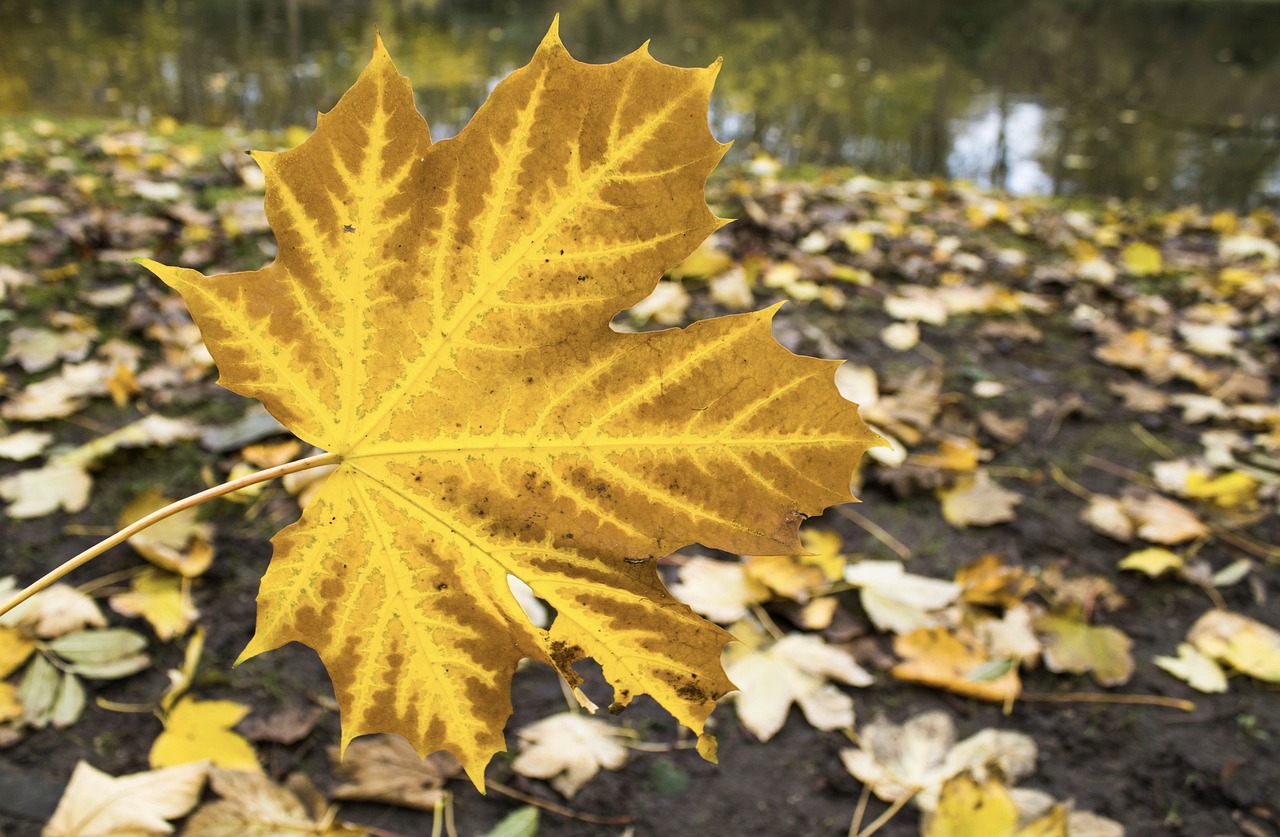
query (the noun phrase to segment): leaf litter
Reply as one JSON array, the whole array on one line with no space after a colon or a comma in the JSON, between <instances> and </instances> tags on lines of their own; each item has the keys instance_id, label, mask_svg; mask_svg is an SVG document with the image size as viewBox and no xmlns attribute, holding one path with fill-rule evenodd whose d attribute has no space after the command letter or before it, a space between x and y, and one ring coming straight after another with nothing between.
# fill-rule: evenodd
<instances>
[{"instance_id":1,"label":"leaf litter","mask_svg":"<svg viewBox=\"0 0 1280 837\"><path fill-rule=\"evenodd\" d=\"M1156 577L1117 582L1131 597L1215 577L1238 582L1227 594L1231 607L1263 618L1187 615L1179 633L1160 649L1134 636L1134 678L1150 688L1166 667L1216 691L1228 672L1272 679L1276 644L1255 595L1271 574L1265 547L1273 542L1280 423L1265 312L1277 304L1275 223L1264 215L1063 211L1042 203L996 198L942 183L790 182L744 171L733 196L712 194L745 220L719 235L704 260L672 273L663 294L627 326L647 329L646 320L683 324L718 304L741 311L785 296L816 317L863 316L859 293L882 291L864 333L901 325L914 333L901 362L859 357L877 368L857 398L864 416L894 447L873 449L858 479L874 501L863 509L874 520L893 497L932 504L927 511L948 523L946 497L964 497L980 481L1005 493L950 509L954 519L996 534L1044 514L1043 495L1044 464L1019 446L1097 419L1053 409L1038 416L1011 399L1022 381L998 360L1062 338L1049 318L1070 318L1072 330L1114 374L1085 400L1176 444L1182 475L1142 454L1114 453L1131 475L1118 484L1113 473L1056 457L1080 481L1106 490L1087 499L1059 496L1051 514L1071 517L1105 500L1114 503L1099 518L1108 539L1170 546L1182 562L1143 563ZM975 592L938 607L918 602L938 643L953 650L937 685L1002 683L1018 671L1025 680L1039 654L1059 660L1063 635L1081 634L1088 659L1123 660L1118 632L1138 626L1131 603L1094 615L1111 594L1087 578L1117 564L1135 549L1093 540L1106 562L1090 563L1068 544L1048 556L1011 551L1001 564L1035 579L1035 594L1019 582L968 585L954 570L978 549L943 563L931 559L905 571ZM105 280L89 290L100 303L125 310L146 353L120 366L99 348L92 360L58 348L48 368L28 371L15 352L1 415L14 425L98 411L109 402L118 366L138 375L124 402L168 410L186 403L182 390L206 385L211 362L190 322L150 294L121 294L119 253L147 254L157 232L147 209L105 221L111 247L101 252ZM769 564L721 555L718 561L758 586L727 596L726 624L766 611L785 626L789 606L804 598L830 601L856 628L839 628L866 663L910 633L870 622L870 610L826 571L800 561ZM231 245L257 244L266 220L251 200L210 210L196 205L199 190L179 183L186 170L175 145L169 179L129 177L130 191L188 221L182 263L213 267L232 265ZM68 289L84 280L56 247L85 243L91 223L83 193L69 193L11 227L44 263L0 276L10 300L20 311L34 280ZM51 465L84 441L57 425L39 425L52 439L21 437L14 445L28 460L46 454ZM982 351L977 369L927 354L952 333L972 334ZM90 466L64 470L75 493L11 501L10 511L76 506ZM172 144L136 131L101 143L113 167L147 145L164 155ZM877 539L845 528L850 561L885 558ZM91 334L105 323L86 308L51 331ZM28 150L16 186L34 189L43 152ZM778 324L793 346L822 345L812 330ZM1039 570L1066 555L1079 563L1053 584ZM683 580L686 596L713 598L722 592L714 582ZM976 461L961 454L953 440L975 440L990 456ZM955 792L966 800L989 792L979 779ZM281 501L268 492L246 506L251 514ZM14 648L36 641L27 628L15 628ZM914 531L882 521L910 544L919 545ZM1063 597L1081 608L1064 627ZM875 692L836 689L859 703ZM1042 249L1030 262L1020 253L1028 242ZM91 460L135 455L116 447ZM307 808L306 821L319 828L323 813ZM110 426L123 428L133 416L119 412ZM867 667L887 671L916 657ZM1228 690L1249 689L1248 677L1237 677ZM257 455L241 454L250 467L263 467ZM1048 594L1046 606L1021 601ZM52 222L48 238L30 234Z\"/></svg>"}]
</instances>

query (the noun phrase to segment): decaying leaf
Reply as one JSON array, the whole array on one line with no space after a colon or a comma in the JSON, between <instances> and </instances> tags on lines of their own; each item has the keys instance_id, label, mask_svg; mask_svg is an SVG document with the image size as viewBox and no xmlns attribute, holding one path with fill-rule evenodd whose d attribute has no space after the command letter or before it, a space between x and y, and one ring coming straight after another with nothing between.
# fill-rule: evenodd
<instances>
[{"instance_id":1,"label":"decaying leaf","mask_svg":"<svg viewBox=\"0 0 1280 837\"><path fill-rule=\"evenodd\" d=\"M1034 739L1026 734L987 728L957 743L952 717L943 711L928 711L912 717L899 726L880 718L866 725L859 733L860 748L842 750L840 756L847 770L884 801L895 802L909 796L921 810L930 811L936 807L940 790L946 781L962 772L981 777L996 775L1012 782L1031 774L1036 765L1037 749Z\"/></svg>"},{"instance_id":2,"label":"decaying leaf","mask_svg":"<svg viewBox=\"0 0 1280 837\"><path fill-rule=\"evenodd\" d=\"M333 789L333 798L376 801L431 811L444 797L443 787L446 781L459 773L461 768L456 759L447 753L434 753L423 759L404 738L392 735L381 735L355 741L349 745L345 754L339 755L336 748L329 748L335 773L342 781Z\"/></svg>"},{"instance_id":3,"label":"decaying leaf","mask_svg":"<svg viewBox=\"0 0 1280 837\"><path fill-rule=\"evenodd\" d=\"M97 770L84 761L79 761L53 815L42 832L42 837L143 837L173 833L173 828L168 821L183 817L197 804L209 769L206 761L158 770L142 772L116 778Z\"/></svg>"},{"instance_id":4,"label":"decaying leaf","mask_svg":"<svg viewBox=\"0 0 1280 837\"><path fill-rule=\"evenodd\" d=\"M549 716L519 730L520 752L511 766L514 771L528 777L550 780L553 787L567 798L573 797L601 768L612 770L620 769L627 760L628 750L619 742L619 730L603 720L572 712Z\"/></svg>"},{"instance_id":5,"label":"decaying leaf","mask_svg":"<svg viewBox=\"0 0 1280 837\"><path fill-rule=\"evenodd\" d=\"M35 640L15 626L0 625L0 680L6 678L23 665L35 650L37 646Z\"/></svg>"},{"instance_id":6,"label":"decaying leaf","mask_svg":"<svg viewBox=\"0 0 1280 837\"><path fill-rule=\"evenodd\" d=\"M1132 640L1122 632L1112 626L1094 626L1074 617L1057 614L1047 614L1038 621L1037 628L1046 637L1044 659L1047 667L1053 672L1090 673L1101 686L1114 686L1126 683L1133 673Z\"/></svg>"},{"instance_id":7,"label":"decaying leaf","mask_svg":"<svg viewBox=\"0 0 1280 837\"><path fill-rule=\"evenodd\" d=\"M257 756L249 742L231 729L250 712L249 707L229 701L197 701L189 697L183 697L169 711L165 719L164 730L152 745L149 757L152 767L167 767L200 760L209 760L215 766L229 770L250 773L262 773Z\"/></svg>"},{"instance_id":8,"label":"decaying leaf","mask_svg":"<svg viewBox=\"0 0 1280 837\"><path fill-rule=\"evenodd\" d=\"M1239 614L1223 610L1211 610L1199 618L1188 633L1187 641L1204 655L1258 679L1270 682L1280 682L1280 633L1267 625Z\"/></svg>"},{"instance_id":9,"label":"decaying leaf","mask_svg":"<svg viewBox=\"0 0 1280 837\"><path fill-rule=\"evenodd\" d=\"M522 657L546 661L576 685L575 660L599 659L619 706L646 692L698 734L718 698L732 687L718 667L727 634L699 619L664 590L655 559L694 541L738 554L797 553L799 521L849 497L849 478L861 453L877 441L833 387L834 362L792 356L772 338L772 310L699 322L682 329L623 335L608 328L611 317L647 296L665 269L682 261L720 224L704 201L704 181L724 150L709 134L705 112L717 67L692 71L658 64L642 49L612 65L584 65L570 58L553 26L528 66L502 81L459 136L433 145L410 90L380 43L358 81L298 149L254 156L266 175L266 210L280 248L276 261L260 271L211 277L146 261L145 265L184 296L228 387L258 400L303 441L334 453L338 465L297 523L274 538L275 555L260 587L257 629L243 659L296 640L316 649L330 672L342 712L344 744L363 733L399 732L421 752L449 749L479 786L490 755L505 748L501 729L510 713L510 678ZM559 614L546 632L532 627L506 587L508 573L522 579Z\"/></svg>"},{"instance_id":10,"label":"decaying leaf","mask_svg":"<svg viewBox=\"0 0 1280 837\"><path fill-rule=\"evenodd\" d=\"M189 819L183 831L183 837L312 837L362 837L368 833L363 829L334 822L332 810L311 810L297 794L260 774L215 768L209 770L210 786L222 799L201 806Z\"/></svg>"},{"instance_id":11,"label":"decaying leaf","mask_svg":"<svg viewBox=\"0 0 1280 837\"><path fill-rule=\"evenodd\" d=\"M827 730L851 727L854 721L853 699L828 680L837 681L857 687L869 686L874 682L872 677L845 652L829 646L818 636L791 634L764 648L748 653L730 653L726 671L739 690L733 697L738 715L744 726L761 741L768 741L781 729L793 703L798 704L809 724L818 729Z\"/></svg>"}]
</instances>

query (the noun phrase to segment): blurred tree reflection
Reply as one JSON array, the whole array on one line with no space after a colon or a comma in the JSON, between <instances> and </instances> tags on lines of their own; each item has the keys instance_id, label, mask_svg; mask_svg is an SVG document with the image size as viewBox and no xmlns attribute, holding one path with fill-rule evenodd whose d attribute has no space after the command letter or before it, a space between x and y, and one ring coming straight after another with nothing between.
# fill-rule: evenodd
<instances>
[{"instance_id":1,"label":"blurred tree reflection","mask_svg":"<svg viewBox=\"0 0 1280 837\"><path fill-rule=\"evenodd\" d=\"M758 148L790 164L852 164L877 173L965 176L986 184L1026 188L1015 172L1034 167L1047 187L1061 194L1100 194L1238 205L1280 196L1280 4L1079 0L725 0L714 5L679 0L469 0L65 0L50 4L0 0L0 113L42 112L142 117L161 114L203 123L271 127L313 123L316 110L329 108L367 58L371 29L378 26L403 71L411 77L437 137L455 134L500 77L524 63L558 9L566 43L582 61L610 61L651 37L653 55L671 64L700 65L727 56L712 114L718 137L737 140L738 157Z\"/></svg>"}]
</instances>

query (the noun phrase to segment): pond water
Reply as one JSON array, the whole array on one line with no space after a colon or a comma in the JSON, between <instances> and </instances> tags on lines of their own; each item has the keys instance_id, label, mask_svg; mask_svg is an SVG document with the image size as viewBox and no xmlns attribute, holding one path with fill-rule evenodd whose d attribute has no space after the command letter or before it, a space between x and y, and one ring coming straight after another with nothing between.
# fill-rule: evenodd
<instances>
[{"instance_id":1,"label":"pond water","mask_svg":"<svg viewBox=\"0 0 1280 837\"><path fill-rule=\"evenodd\" d=\"M1094 195L1241 208L1280 203L1280 4L1159 0L723 0L470 0L0 0L0 114L103 115L142 119L160 114L203 123L273 128L313 124L316 110L330 108L368 58L376 25L402 72L414 80L418 103L439 139L456 133L500 77L526 62L557 10L565 43L580 60L609 62L650 38L652 54L669 63L693 66L726 57L711 112L716 135L736 143L730 158L740 162L762 151L789 165L850 165L874 174L957 176L1020 194Z\"/></svg>"}]
</instances>

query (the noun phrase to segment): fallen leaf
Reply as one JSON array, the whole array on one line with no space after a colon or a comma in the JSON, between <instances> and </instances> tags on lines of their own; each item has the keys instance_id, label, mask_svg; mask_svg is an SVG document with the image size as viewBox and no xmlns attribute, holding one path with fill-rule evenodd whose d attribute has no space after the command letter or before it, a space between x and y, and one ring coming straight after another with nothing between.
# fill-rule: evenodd
<instances>
[{"instance_id":1,"label":"fallen leaf","mask_svg":"<svg viewBox=\"0 0 1280 837\"><path fill-rule=\"evenodd\" d=\"M904 660L891 670L892 676L898 679L930 685L979 699L1002 703L1014 700L1020 694L1021 686L1016 667L1011 665L1002 670L992 668L993 660L972 642L965 643L955 635L941 628L923 628L895 637L894 650Z\"/></svg>"},{"instance_id":2,"label":"fallen leaf","mask_svg":"<svg viewBox=\"0 0 1280 837\"><path fill-rule=\"evenodd\" d=\"M1177 657L1157 656L1152 660L1156 665L1199 691L1207 693L1224 693L1227 689L1227 680L1225 674L1214 659L1202 653L1189 643L1180 643L1177 650Z\"/></svg>"},{"instance_id":3,"label":"fallen leaf","mask_svg":"<svg viewBox=\"0 0 1280 837\"><path fill-rule=\"evenodd\" d=\"M84 360L91 348L95 334L92 330L71 329L59 331L40 328L17 327L9 333L7 350L2 361L6 363L18 362L27 374L42 371L63 360L78 362Z\"/></svg>"},{"instance_id":4,"label":"fallen leaf","mask_svg":"<svg viewBox=\"0 0 1280 837\"><path fill-rule=\"evenodd\" d=\"M170 709L164 721L164 729L151 746L149 758L152 767L166 767L206 759L215 766L229 770L251 773L262 773L257 756L249 742L231 729L249 713L250 707L229 701L197 701L189 697L183 697Z\"/></svg>"},{"instance_id":5,"label":"fallen leaf","mask_svg":"<svg viewBox=\"0 0 1280 837\"><path fill-rule=\"evenodd\" d=\"M48 433L30 430L22 430L0 438L0 457L18 461L22 461L38 455L53 441L53 435Z\"/></svg>"},{"instance_id":6,"label":"fallen leaf","mask_svg":"<svg viewBox=\"0 0 1280 837\"><path fill-rule=\"evenodd\" d=\"M25 712L23 704L19 696L18 688L10 683L0 681L0 724L7 724L23 717Z\"/></svg>"},{"instance_id":7,"label":"fallen leaf","mask_svg":"<svg viewBox=\"0 0 1280 837\"><path fill-rule=\"evenodd\" d=\"M863 560L846 566L844 573L845 581L860 589L860 600L868 616L877 628L901 634L938 624L938 619L933 613L954 602L960 596L961 588L955 583L908 573L900 561Z\"/></svg>"},{"instance_id":8,"label":"fallen leaf","mask_svg":"<svg viewBox=\"0 0 1280 837\"><path fill-rule=\"evenodd\" d=\"M1125 247L1120 255L1122 263L1129 274L1140 277L1157 275L1163 272L1163 261L1159 248L1144 242L1133 242Z\"/></svg>"},{"instance_id":9,"label":"fallen leaf","mask_svg":"<svg viewBox=\"0 0 1280 837\"><path fill-rule=\"evenodd\" d=\"M84 510L93 484L87 470L118 449L170 444L177 440L195 438L200 431L193 422L152 414L72 450L53 457L42 468L17 472L0 479L0 496L11 503L6 512L10 517L22 519L43 516L61 509L72 513Z\"/></svg>"},{"instance_id":10,"label":"fallen leaf","mask_svg":"<svg viewBox=\"0 0 1280 837\"><path fill-rule=\"evenodd\" d=\"M972 526L988 526L1013 520L1016 515L1013 509L1022 501L1022 495L1003 488L992 480L985 469L978 471L971 477L962 477L953 488L939 492L942 503L942 513L945 520L955 528L966 528Z\"/></svg>"},{"instance_id":11,"label":"fallen leaf","mask_svg":"<svg viewBox=\"0 0 1280 837\"><path fill-rule=\"evenodd\" d=\"M1087 506L1080 516L1081 520L1095 530L1123 543L1131 542L1135 529L1134 522L1126 510L1124 503L1118 498L1101 495L1095 495L1090 498Z\"/></svg>"},{"instance_id":12,"label":"fallen leaf","mask_svg":"<svg viewBox=\"0 0 1280 837\"><path fill-rule=\"evenodd\" d=\"M904 352L914 348L920 342L920 331L918 323L912 321L893 323L883 328L879 333L879 338L885 346L895 351Z\"/></svg>"},{"instance_id":13,"label":"fallen leaf","mask_svg":"<svg viewBox=\"0 0 1280 837\"><path fill-rule=\"evenodd\" d=\"M924 837L1068 837L1067 806L1057 805L1049 814L1019 828L1019 813L1009 793L999 779L992 778L980 783L964 774L949 780L941 792L937 807L921 832Z\"/></svg>"},{"instance_id":14,"label":"fallen leaf","mask_svg":"<svg viewBox=\"0 0 1280 837\"><path fill-rule=\"evenodd\" d=\"M6 678L21 667L36 649L37 645L34 639L15 626L0 625L0 680Z\"/></svg>"},{"instance_id":15,"label":"fallen leaf","mask_svg":"<svg viewBox=\"0 0 1280 837\"><path fill-rule=\"evenodd\" d=\"M619 730L602 720L572 712L565 712L545 718L519 730L519 753L511 765L512 771L531 778L549 779L553 787L567 798L571 798L601 769L618 770L626 763L628 751L619 741Z\"/></svg>"},{"instance_id":16,"label":"fallen leaf","mask_svg":"<svg viewBox=\"0 0 1280 837\"><path fill-rule=\"evenodd\" d=\"M840 757L847 770L883 801L896 802L908 796L923 811L933 811L937 805L939 793L946 782L957 774L968 773L984 778L992 775L1015 781L1032 773L1037 759L1037 749L1034 739L1024 734L990 728L984 729L957 743L954 722L946 712L932 710L913 716L900 726L879 717L859 731L860 747L841 750Z\"/></svg>"},{"instance_id":17,"label":"fallen leaf","mask_svg":"<svg viewBox=\"0 0 1280 837\"><path fill-rule=\"evenodd\" d=\"M189 578L197 577L208 569L214 556L211 526L197 522L198 508L192 507L178 512L130 537L127 542L143 557L161 569ZM150 514L171 504L172 500L152 489L137 497L125 506L117 521L117 526L122 529Z\"/></svg>"},{"instance_id":18,"label":"fallen leaf","mask_svg":"<svg viewBox=\"0 0 1280 837\"><path fill-rule=\"evenodd\" d=\"M334 799L375 801L429 811L434 809L445 796L443 787L447 780L459 774L462 768L455 758L447 753L434 753L423 759L406 740L399 736L381 735L356 740L349 745L345 753L339 754L337 748L330 748L329 753L335 774L341 781L333 790Z\"/></svg>"},{"instance_id":19,"label":"fallen leaf","mask_svg":"<svg viewBox=\"0 0 1280 837\"><path fill-rule=\"evenodd\" d=\"M79 761L54 813L42 832L42 837L136 837L171 834L174 828L168 821L185 816L198 802L209 768L207 761L132 774L116 778L97 770L84 761Z\"/></svg>"},{"instance_id":20,"label":"fallen leaf","mask_svg":"<svg viewBox=\"0 0 1280 837\"><path fill-rule=\"evenodd\" d=\"M1204 655L1258 679L1270 682L1280 682L1280 633L1267 625L1239 614L1223 610L1211 610L1199 618L1188 633L1187 641Z\"/></svg>"},{"instance_id":21,"label":"fallen leaf","mask_svg":"<svg viewBox=\"0 0 1280 837\"><path fill-rule=\"evenodd\" d=\"M141 616L150 624L160 640L165 641L184 635L199 614L191 599L190 592L179 576L153 568L149 568L134 576L130 584L130 591L112 596L108 600L112 609L124 616Z\"/></svg>"},{"instance_id":22,"label":"fallen leaf","mask_svg":"<svg viewBox=\"0 0 1280 837\"><path fill-rule=\"evenodd\" d=\"M961 589L961 597L970 604L1009 608L1022 601L1035 586L1035 579L1022 567L1008 566L998 554L987 553L961 567L956 573L955 582Z\"/></svg>"},{"instance_id":23,"label":"fallen leaf","mask_svg":"<svg viewBox=\"0 0 1280 837\"><path fill-rule=\"evenodd\" d=\"M726 672L739 690L733 697L739 720L759 740L768 741L781 729L793 703L799 705L808 723L816 729L827 730L851 727L854 721L853 700L827 679L858 687L870 686L874 679L845 652L829 646L818 636L791 634L768 646L750 653L730 654Z\"/></svg>"},{"instance_id":24,"label":"fallen leaf","mask_svg":"<svg viewBox=\"0 0 1280 837\"><path fill-rule=\"evenodd\" d=\"M725 149L710 136L705 116L716 68L689 70L658 64L642 49L612 65L582 65L567 54L553 25L530 64L501 82L458 137L432 145L410 89L379 42L367 69L306 142L289 152L254 155L266 175L266 210L279 245L277 260L260 271L207 278L190 270L143 263L183 295L219 367L221 384L260 401L302 441L332 452L337 466L298 522L274 538L274 557L260 587L257 630L242 660L298 639L317 650L334 682L346 743L361 733L400 732L421 752L449 749L479 787L491 754L504 750L511 675L524 657L548 662L576 686L575 660L597 657L621 704L647 692L699 735L716 699L732 687L718 667L727 634L698 618L664 591L655 560L693 541L738 554L797 553L799 521L849 497L849 479L862 452L877 441L831 384L836 363L794 356L771 337L772 310L697 322L683 329L621 334L608 327L612 316L647 296L659 276L721 225L705 205L705 179ZM507 588L507 574L523 579L559 615L545 633L532 627Z\"/></svg>"},{"instance_id":25,"label":"fallen leaf","mask_svg":"<svg viewBox=\"0 0 1280 837\"><path fill-rule=\"evenodd\" d=\"M364 837L366 830L333 822L331 813L309 811L299 796L258 773L241 772L214 767L209 772L210 786L222 799L204 805L194 812L184 827L181 837L302 837Z\"/></svg>"},{"instance_id":26,"label":"fallen leaf","mask_svg":"<svg viewBox=\"0 0 1280 837\"><path fill-rule=\"evenodd\" d=\"M1186 496L1197 499L1207 500L1222 508L1232 508L1253 503L1256 498L1260 484L1255 478L1241 471L1232 471L1213 477L1199 471L1192 471L1186 476L1185 491Z\"/></svg>"},{"instance_id":27,"label":"fallen leaf","mask_svg":"<svg viewBox=\"0 0 1280 837\"><path fill-rule=\"evenodd\" d=\"M1158 577L1171 570L1177 570L1183 567L1184 562L1182 557L1166 549L1157 547L1152 547L1130 553L1117 564L1120 569L1140 571L1153 578Z\"/></svg>"},{"instance_id":28,"label":"fallen leaf","mask_svg":"<svg viewBox=\"0 0 1280 837\"><path fill-rule=\"evenodd\" d=\"M20 627L43 639L51 639L92 627L104 628L107 622L96 604L91 598L66 584L57 583L36 594L0 617L0 625ZM0 578L0 601L8 599L17 590L12 577Z\"/></svg>"},{"instance_id":29,"label":"fallen leaf","mask_svg":"<svg viewBox=\"0 0 1280 837\"><path fill-rule=\"evenodd\" d=\"M1169 545L1182 543L1208 535L1209 529L1186 506L1159 495L1151 494L1143 497L1127 496L1122 501L1125 512L1134 520L1137 536L1151 542Z\"/></svg>"},{"instance_id":30,"label":"fallen leaf","mask_svg":"<svg viewBox=\"0 0 1280 837\"><path fill-rule=\"evenodd\" d=\"M296 703L289 703L280 709L265 716L255 716L247 718L238 725L245 737L253 741L266 741L282 744L295 744L309 736L324 712L320 706L305 707ZM366 739L359 739L348 747L348 756L352 750Z\"/></svg>"},{"instance_id":31,"label":"fallen leaf","mask_svg":"<svg viewBox=\"0 0 1280 837\"><path fill-rule=\"evenodd\" d=\"M769 591L750 575L740 563L693 556L680 567L677 581L670 586L671 594L697 612L718 623L729 624L743 618L749 611L750 605L765 601L769 598Z\"/></svg>"},{"instance_id":32,"label":"fallen leaf","mask_svg":"<svg viewBox=\"0 0 1280 837\"><path fill-rule=\"evenodd\" d=\"M1122 632L1112 626L1094 626L1077 619L1062 615L1048 614L1040 619L1036 627L1046 638L1044 657L1047 668L1056 673L1067 672L1075 674L1090 673L1101 686L1116 686L1127 682L1133 673L1132 640Z\"/></svg>"}]
</instances>

